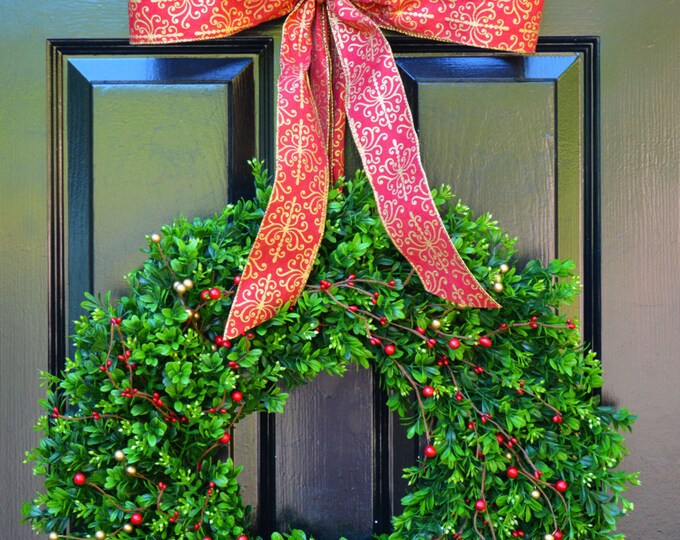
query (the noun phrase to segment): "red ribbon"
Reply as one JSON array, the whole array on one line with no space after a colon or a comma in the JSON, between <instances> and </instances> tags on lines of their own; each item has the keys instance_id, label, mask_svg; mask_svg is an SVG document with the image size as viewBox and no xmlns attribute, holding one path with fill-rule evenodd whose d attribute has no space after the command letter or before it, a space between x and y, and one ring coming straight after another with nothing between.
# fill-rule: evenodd
<instances>
[{"instance_id":1,"label":"red ribbon","mask_svg":"<svg viewBox=\"0 0 680 540\"><path fill-rule=\"evenodd\" d=\"M283 304L295 301L305 286L324 232L328 184L343 174L344 125L348 123L374 192L380 217L395 246L414 267L427 291L465 307L491 308L500 307L477 282L454 248L433 202L421 161L414 124L392 52L379 27L391 29L413 36L516 52L534 52L544 0L129 0L131 43L162 43L221 38L286 14L281 51L281 73L278 83L276 180L267 211L243 272L223 337L232 338L273 317Z\"/></svg>"}]
</instances>

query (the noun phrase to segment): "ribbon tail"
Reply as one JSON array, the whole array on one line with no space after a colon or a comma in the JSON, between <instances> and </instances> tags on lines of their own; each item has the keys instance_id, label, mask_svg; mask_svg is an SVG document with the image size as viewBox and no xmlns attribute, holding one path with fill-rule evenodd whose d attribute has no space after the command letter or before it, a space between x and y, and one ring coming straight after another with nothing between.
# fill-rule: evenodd
<instances>
[{"instance_id":1,"label":"ribbon tail","mask_svg":"<svg viewBox=\"0 0 680 540\"><path fill-rule=\"evenodd\" d=\"M339 178L344 176L345 154L345 137L346 115L345 110L346 82L342 72L342 67L341 62L335 47L331 47L332 63L332 71L334 75L332 80L333 110L333 124L331 154L331 162L332 178L335 183Z\"/></svg>"},{"instance_id":2,"label":"ribbon tail","mask_svg":"<svg viewBox=\"0 0 680 540\"><path fill-rule=\"evenodd\" d=\"M313 96L327 149L331 178L334 183L344 175L344 159L345 127L346 117L344 109L344 78L334 75L342 70L336 52L331 46L327 9L324 3L317 6L317 15L312 26L313 40L312 59L310 69L310 80Z\"/></svg>"},{"instance_id":3,"label":"ribbon tail","mask_svg":"<svg viewBox=\"0 0 680 540\"><path fill-rule=\"evenodd\" d=\"M328 157L308 73L312 59L312 25L315 15L316 5L314 0L303 0L291 13L284 24L281 54L281 73L278 84L276 181L265 215L242 275L225 328L224 337L231 339L275 316L279 309L289 302L294 302L302 292L312 268L325 227L329 178Z\"/></svg>"},{"instance_id":4,"label":"ribbon tail","mask_svg":"<svg viewBox=\"0 0 680 540\"><path fill-rule=\"evenodd\" d=\"M330 36L327 15L325 5L320 4L317 8L312 27L312 51L309 75L311 89L314 102L316 106L320 129L324 142L324 146L327 150L330 165L331 131L333 125L332 76L330 45Z\"/></svg>"},{"instance_id":5,"label":"ribbon tail","mask_svg":"<svg viewBox=\"0 0 680 540\"><path fill-rule=\"evenodd\" d=\"M481 308L495 308L500 307L479 284L463 261L452 243L434 203L421 162L417 137L403 86L390 47L378 26L348 0L328 0L331 5L329 10L332 38L337 49L346 83L346 111L352 133L374 192L380 217L395 246L413 266L429 292L460 305Z\"/></svg>"}]
</instances>

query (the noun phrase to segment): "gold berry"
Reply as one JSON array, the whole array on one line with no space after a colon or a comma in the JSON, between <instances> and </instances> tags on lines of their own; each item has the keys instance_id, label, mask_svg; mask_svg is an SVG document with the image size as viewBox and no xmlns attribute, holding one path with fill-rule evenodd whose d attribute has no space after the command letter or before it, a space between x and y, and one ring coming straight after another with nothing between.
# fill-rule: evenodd
<instances>
[{"instance_id":1,"label":"gold berry","mask_svg":"<svg viewBox=\"0 0 680 540\"><path fill-rule=\"evenodd\" d=\"M133 476L137 474L137 468L131 465L127 467L126 467L125 471L127 475Z\"/></svg>"},{"instance_id":2,"label":"gold berry","mask_svg":"<svg viewBox=\"0 0 680 540\"><path fill-rule=\"evenodd\" d=\"M192 280L187 278L188 279L183 280L183 284L186 289L189 290L193 288L194 284Z\"/></svg>"},{"instance_id":3,"label":"gold berry","mask_svg":"<svg viewBox=\"0 0 680 540\"><path fill-rule=\"evenodd\" d=\"M541 495L540 491L536 490L533 490L531 493L531 497L535 499L539 499L541 496Z\"/></svg>"},{"instance_id":4,"label":"gold berry","mask_svg":"<svg viewBox=\"0 0 680 540\"><path fill-rule=\"evenodd\" d=\"M510 269L508 265L504 263L502 264L501 264L499 268L502 273L507 273L509 270Z\"/></svg>"},{"instance_id":5,"label":"gold berry","mask_svg":"<svg viewBox=\"0 0 680 540\"><path fill-rule=\"evenodd\" d=\"M134 530L134 528L131 524L127 523L125 523L122 528L125 532L130 533Z\"/></svg>"},{"instance_id":6,"label":"gold berry","mask_svg":"<svg viewBox=\"0 0 680 540\"><path fill-rule=\"evenodd\" d=\"M119 462L120 462L124 461L125 457L125 455L123 451L121 450L116 450L114 453L114 459Z\"/></svg>"},{"instance_id":7,"label":"gold berry","mask_svg":"<svg viewBox=\"0 0 680 540\"><path fill-rule=\"evenodd\" d=\"M430 324L431 328L435 330L439 330L440 329L442 324L440 320L436 319L433 319Z\"/></svg>"},{"instance_id":8,"label":"gold berry","mask_svg":"<svg viewBox=\"0 0 680 540\"><path fill-rule=\"evenodd\" d=\"M499 282L497 282L493 284L493 290L496 292L502 292L503 290L503 284Z\"/></svg>"},{"instance_id":9,"label":"gold berry","mask_svg":"<svg viewBox=\"0 0 680 540\"><path fill-rule=\"evenodd\" d=\"M151 235L150 238L153 243L159 243L161 240L161 238L159 234L155 233Z\"/></svg>"},{"instance_id":10,"label":"gold berry","mask_svg":"<svg viewBox=\"0 0 680 540\"><path fill-rule=\"evenodd\" d=\"M96 539L99 540L103 540L106 538L106 534L104 531L98 530L100 531L96 531L95 536Z\"/></svg>"},{"instance_id":11,"label":"gold berry","mask_svg":"<svg viewBox=\"0 0 680 540\"><path fill-rule=\"evenodd\" d=\"M48 539L51 540L58 540L59 536L58 533L54 532L50 532L48 536Z\"/></svg>"}]
</instances>

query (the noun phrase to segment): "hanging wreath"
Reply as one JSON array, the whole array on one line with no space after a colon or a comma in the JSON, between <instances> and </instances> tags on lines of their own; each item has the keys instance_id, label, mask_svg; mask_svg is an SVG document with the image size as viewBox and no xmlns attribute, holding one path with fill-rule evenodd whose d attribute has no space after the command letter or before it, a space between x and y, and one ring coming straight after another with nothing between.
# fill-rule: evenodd
<instances>
[{"instance_id":1,"label":"hanging wreath","mask_svg":"<svg viewBox=\"0 0 680 540\"><path fill-rule=\"evenodd\" d=\"M387 405L408 428L408 436L422 439L422 458L403 472L412 488L402 500L404 512L393 518L393 532L382 539L451 539L518 538L556 540L610 538L617 519L632 506L621 495L636 476L616 469L626 453L619 430L631 428L633 417L624 410L601 405L594 391L602 385L601 365L580 343L576 322L559 314L559 307L570 302L580 287L569 261L553 261L546 267L533 260L521 270L515 266L513 243L487 215L476 218L443 187L433 195L452 240L477 280L504 306L497 310L463 309L425 292L418 278L391 243L375 211L375 201L363 173L330 191L325 236L306 289L294 306L285 306L275 317L233 341L224 340L222 331L235 289L271 193L263 165L253 161L257 198L227 206L221 214L210 219L180 220L149 237L148 261L129 276L130 294L116 303L88 294L83 306L89 314L75 323L75 354L61 376L43 375L48 386L47 415L37 423L44 436L28 456L45 480L45 491L23 509L34 529L54 539L248 539L250 510L243 505L237 479L240 468L228 455L236 423L254 412L283 413L288 388L306 384L322 371L340 377L351 364L375 370L388 396ZM272 535L272 539L307 539L301 530Z\"/></svg>"}]
</instances>

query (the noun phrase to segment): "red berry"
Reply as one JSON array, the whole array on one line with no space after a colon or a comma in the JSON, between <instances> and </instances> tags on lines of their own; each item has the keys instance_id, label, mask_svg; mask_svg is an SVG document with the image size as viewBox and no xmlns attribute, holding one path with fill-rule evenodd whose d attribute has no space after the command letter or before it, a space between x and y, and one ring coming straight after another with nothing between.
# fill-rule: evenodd
<instances>
[{"instance_id":1,"label":"red berry","mask_svg":"<svg viewBox=\"0 0 680 540\"><path fill-rule=\"evenodd\" d=\"M233 278L233 282L235 285L239 285L241 280L241 276L239 275L238 275Z\"/></svg>"},{"instance_id":2,"label":"red berry","mask_svg":"<svg viewBox=\"0 0 680 540\"><path fill-rule=\"evenodd\" d=\"M243 395L241 391L236 390L231 393L231 399L235 402L239 402L243 399Z\"/></svg>"},{"instance_id":3,"label":"red berry","mask_svg":"<svg viewBox=\"0 0 680 540\"><path fill-rule=\"evenodd\" d=\"M396 348L393 344L389 344L385 346L384 350L387 355L394 355L396 352Z\"/></svg>"},{"instance_id":4,"label":"red berry","mask_svg":"<svg viewBox=\"0 0 680 540\"><path fill-rule=\"evenodd\" d=\"M388 286L391 288L395 287L396 286L396 282L395 280L391 280L388 282Z\"/></svg>"},{"instance_id":5,"label":"red berry","mask_svg":"<svg viewBox=\"0 0 680 540\"><path fill-rule=\"evenodd\" d=\"M573 323L569 323L568 326L569 329L575 329L576 327L577 326Z\"/></svg>"},{"instance_id":6,"label":"red berry","mask_svg":"<svg viewBox=\"0 0 680 540\"><path fill-rule=\"evenodd\" d=\"M555 530L552 535L555 540L563 540L563 535L562 531L558 530Z\"/></svg>"},{"instance_id":7,"label":"red berry","mask_svg":"<svg viewBox=\"0 0 680 540\"><path fill-rule=\"evenodd\" d=\"M461 344L459 340L456 338L452 338L448 343L449 347L454 350L459 348Z\"/></svg>"},{"instance_id":8,"label":"red berry","mask_svg":"<svg viewBox=\"0 0 680 540\"><path fill-rule=\"evenodd\" d=\"M478 341L480 345L487 348L492 346L492 341L489 337L485 336L481 336Z\"/></svg>"},{"instance_id":9,"label":"red berry","mask_svg":"<svg viewBox=\"0 0 680 540\"><path fill-rule=\"evenodd\" d=\"M351 312L355 313L359 310L358 306L354 305L350 305L348 308Z\"/></svg>"},{"instance_id":10,"label":"red berry","mask_svg":"<svg viewBox=\"0 0 680 540\"><path fill-rule=\"evenodd\" d=\"M479 512L483 512L487 509L487 505L485 501L486 500L480 499L475 502L475 509Z\"/></svg>"},{"instance_id":11,"label":"red berry","mask_svg":"<svg viewBox=\"0 0 680 540\"><path fill-rule=\"evenodd\" d=\"M130 521L133 525L137 526L141 524L143 520L143 515L140 513L135 513L130 517Z\"/></svg>"},{"instance_id":12,"label":"red berry","mask_svg":"<svg viewBox=\"0 0 680 540\"><path fill-rule=\"evenodd\" d=\"M553 423L562 423L563 421L563 419L561 415L555 414L552 419Z\"/></svg>"},{"instance_id":13,"label":"red berry","mask_svg":"<svg viewBox=\"0 0 680 540\"><path fill-rule=\"evenodd\" d=\"M537 329L538 327L538 323L532 322L531 321L530 326L533 329Z\"/></svg>"},{"instance_id":14,"label":"red berry","mask_svg":"<svg viewBox=\"0 0 680 540\"><path fill-rule=\"evenodd\" d=\"M245 535L239 535L237 538L237 540L248 540L248 537Z\"/></svg>"},{"instance_id":15,"label":"red berry","mask_svg":"<svg viewBox=\"0 0 680 540\"><path fill-rule=\"evenodd\" d=\"M210 299L210 291L206 289L207 290L203 290L200 294L201 299L206 301Z\"/></svg>"},{"instance_id":16,"label":"red berry","mask_svg":"<svg viewBox=\"0 0 680 540\"><path fill-rule=\"evenodd\" d=\"M419 326L415 328L417 329L416 330L419 334L424 335L425 335L426 331L425 329Z\"/></svg>"},{"instance_id":17,"label":"red berry","mask_svg":"<svg viewBox=\"0 0 680 540\"><path fill-rule=\"evenodd\" d=\"M197 524L194 524L193 528L195 528L193 529L197 531L199 530L201 526L200 523L196 523Z\"/></svg>"},{"instance_id":18,"label":"red berry","mask_svg":"<svg viewBox=\"0 0 680 540\"><path fill-rule=\"evenodd\" d=\"M436 448L433 445L429 445L425 447L424 451L425 455L429 458L433 458L436 456L437 452Z\"/></svg>"},{"instance_id":19,"label":"red berry","mask_svg":"<svg viewBox=\"0 0 680 540\"><path fill-rule=\"evenodd\" d=\"M388 319L384 316L380 318L380 321L379 321L382 326L386 326L384 325L388 324Z\"/></svg>"},{"instance_id":20,"label":"red berry","mask_svg":"<svg viewBox=\"0 0 680 540\"><path fill-rule=\"evenodd\" d=\"M211 288L208 293L210 298L211 299L216 300L220 298L221 296L221 291L217 288Z\"/></svg>"},{"instance_id":21,"label":"red berry","mask_svg":"<svg viewBox=\"0 0 680 540\"><path fill-rule=\"evenodd\" d=\"M212 538L208 536L204 536L202 540L212 540Z\"/></svg>"},{"instance_id":22,"label":"red berry","mask_svg":"<svg viewBox=\"0 0 680 540\"><path fill-rule=\"evenodd\" d=\"M457 392L455 396L455 399L459 401L462 401L463 399L463 394L461 392Z\"/></svg>"},{"instance_id":23,"label":"red berry","mask_svg":"<svg viewBox=\"0 0 680 540\"><path fill-rule=\"evenodd\" d=\"M219 335L215 337L214 341L215 345L220 346L222 346L224 343L224 338L220 335Z\"/></svg>"},{"instance_id":24,"label":"red berry","mask_svg":"<svg viewBox=\"0 0 680 540\"><path fill-rule=\"evenodd\" d=\"M505 439L503 435L502 434L498 434L497 433L496 438L499 444L503 444L505 441Z\"/></svg>"},{"instance_id":25,"label":"red berry","mask_svg":"<svg viewBox=\"0 0 680 540\"><path fill-rule=\"evenodd\" d=\"M568 485L566 481L562 480L558 480L555 485L556 490L562 493L566 492L568 488Z\"/></svg>"},{"instance_id":26,"label":"red berry","mask_svg":"<svg viewBox=\"0 0 680 540\"><path fill-rule=\"evenodd\" d=\"M85 484L87 479L86 480L86 476L82 473L76 473L73 478L73 483L78 486L81 486Z\"/></svg>"},{"instance_id":27,"label":"red berry","mask_svg":"<svg viewBox=\"0 0 680 540\"><path fill-rule=\"evenodd\" d=\"M519 473L518 469L514 467L509 467L506 472L508 477L512 479L514 479L518 477Z\"/></svg>"},{"instance_id":28,"label":"red berry","mask_svg":"<svg viewBox=\"0 0 680 540\"><path fill-rule=\"evenodd\" d=\"M222 444L226 444L230 442L231 438L231 435L227 432L225 432L219 440Z\"/></svg>"},{"instance_id":29,"label":"red berry","mask_svg":"<svg viewBox=\"0 0 680 540\"><path fill-rule=\"evenodd\" d=\"M431 349L435 347L437 343L437 341L435 338L431 338L427 340L427 344L430 349L431 347Z\"/></svg>"},{"instance_id":30,"label":"red berry","mask_svg":"<svg viewBox=\"0 0 680 540\"><path fill-rule=\"evenodd\" d=\"M424 397L431 397L434 395L435 391L433 387L431 386L425 386L422 391Z\"/></svg>"}]
</instances>

